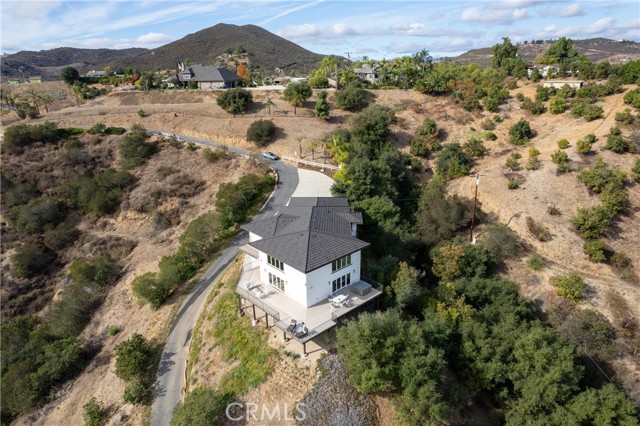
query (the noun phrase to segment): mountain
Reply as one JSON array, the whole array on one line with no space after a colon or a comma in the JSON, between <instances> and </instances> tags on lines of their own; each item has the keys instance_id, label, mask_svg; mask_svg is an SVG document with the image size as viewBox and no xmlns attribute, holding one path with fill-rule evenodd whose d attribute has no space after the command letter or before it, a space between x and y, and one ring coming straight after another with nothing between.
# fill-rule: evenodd
<instances>
[{"instance_id":1,"label":"mountain","mask_svg":"<svg viewBox=\"0 0 640 426\"><path fill-rule=\"evenodd\" d=\"M49 50L35 51L23 51L2 57L0 72L3 79L18 77L41 76L46 79L54 79L59 78L61 69L66 66L72 66L83 72L93 69L103 69L105 62L120 59L125 63L127 57L138 56L148 51L148 49L139 48L121 49L83 49L62 47Z\"/></svg>"},{"instance_id":2,"label":"mountain","mask_svg":"<svg viewBox=\"0 0 640 426\"><path fill-rule=\"evenodd\" d=\"M594 39L574 40L574 46L579 53L585 55L591 62L597 62L608 61L612 63L618 63L627 61L640 59L640 43L631 41L617 41L601 38L592 38ZM471 50L459 56L448 59L462 63L476 63L482 66L492 66L492 47ZM545 42L541 43L532 43L522 44L518 46L518 52L525 61L529 63L533 63L537 57L541 55L551 46L552 42Z\"/></svg>"},{"instance_id":3,"label":"mountain","mask_svg":"<svg viewBox=\"0 0 640 426\"><path fill-rule=\"evenodd\" d=\"M212 27L188 35L181 39L124 61L113 60L112 65L119 66L132 66L139 69L154 70L175 68L177 63L188 60L192 63L201 63L205 65L214 64L219 56L229 49L234 51L239 45L247 50L249 61L252 65L271 71L277 68L290 70L295 69L299 72L308 71L315 67L324 55L316 54L305 49L296 44L254 25L245 25L241 26L225 24L218 24Z\"/></svg>"}]
</instances>

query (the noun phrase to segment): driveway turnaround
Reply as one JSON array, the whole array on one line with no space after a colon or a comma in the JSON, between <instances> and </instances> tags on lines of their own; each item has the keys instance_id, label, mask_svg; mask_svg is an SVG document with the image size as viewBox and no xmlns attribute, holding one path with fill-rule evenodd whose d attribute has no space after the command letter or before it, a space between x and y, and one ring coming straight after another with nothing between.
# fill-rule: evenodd
<instances>
[{"instance_id":1,"label":"driveway turnaround","mask_svg":"<svg viewBox=\"0 0 640 426\"><path fill-rule=\"evenodd\" d=\"M151 410L151 425L156 426L169 425L173 410L182 398L185 382L186 364L188 357L188 352L193 330L200 311L210 291L225 269L233 260L237 254L239 246L248 243L248 235L246 231L242 231L233 240L229 247L225 249L186 296L175 317L164 347L159 366L154 399ZM298 185L298 173L297 169L282 162L263 159L268 164L278 173L279 180L274 191L258 216L265 218L274 214L278 207L286 204ZM201 139L176 135L181 140L217 148L223 145ZM248 156L251 152L237 148L229 147L229 151L233 153ZM156 130L150 130L149 133L162 133Z\"/></svg>"}]
</instances>

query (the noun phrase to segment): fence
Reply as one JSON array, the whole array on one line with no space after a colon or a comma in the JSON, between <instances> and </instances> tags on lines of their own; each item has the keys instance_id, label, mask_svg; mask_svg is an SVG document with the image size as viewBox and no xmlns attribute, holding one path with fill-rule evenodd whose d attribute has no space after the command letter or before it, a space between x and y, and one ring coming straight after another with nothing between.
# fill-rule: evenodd
<instances>
[{"instance_id":1,"label":"fence","mask_svg":"<svg viewBox=\"0 0 640 426\"><path fill-rule=\"evenodd\" d=\"M336 170L340 170L342 166L337 166L305 160L300 159L286 156L283 156L282 159L286 161L293 162L307 166L316 167L321 169Z\"/></svg>"}]
</instances>

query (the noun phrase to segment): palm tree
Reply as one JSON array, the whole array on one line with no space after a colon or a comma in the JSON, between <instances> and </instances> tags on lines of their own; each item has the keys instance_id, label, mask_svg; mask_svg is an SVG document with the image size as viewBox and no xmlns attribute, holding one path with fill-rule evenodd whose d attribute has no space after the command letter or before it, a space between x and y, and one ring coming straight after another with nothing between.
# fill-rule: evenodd
<instances>
[{"instance_id":1,"label":"palm tree","mask_svg":"<svg viewBox=\"0 0 640 426\"><path fill-rule=\"evenodd\" d=\"M268 96L266 100L265 104L268 108L268 114L271 115L271 108L273 105L273 107L277 106L273 101L271 97L272 96Z\"/></svg>"},{"instance_id":2,"label":"palm tree","mask_svg":"<svg viewBox=\"0 0 640 426\"><path fill-rule=\"evenodd\" d=\"M79 101L79 100L82 96L82 88L80 85L76 84L75 83L72 87L73 93L74 93L78 108L80 104Z\"/></svg>"}]
</instances>

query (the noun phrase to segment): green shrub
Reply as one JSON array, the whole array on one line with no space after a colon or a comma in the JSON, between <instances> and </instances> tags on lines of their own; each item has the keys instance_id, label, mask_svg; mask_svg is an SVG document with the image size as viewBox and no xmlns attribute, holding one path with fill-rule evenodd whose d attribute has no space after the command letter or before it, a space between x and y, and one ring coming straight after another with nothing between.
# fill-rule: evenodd
<instances>
[{"instance_id":1,"label":"green shrub","mask_svg":"<svg viewBox=\"0 0 640 426\"><path fill-rule=\"evenodd\" d=\"M595 143L597 140L597 136L596 138L595 134L589 134L584 137L584 140L591 144Z\"/></svg>"},{"instance_id":2,"label":"green shrub","mask_svg":"<svg viewBox=\"0 0 640 426\"><path fill-rule=\"evenodd\" d=\"M529 142L530 138L535 137L535 132L531 129L528 121L522 119L512 126L509 131L510 140L512 144L517 145L523 145Z\"/></svg>"},{"instance_id":3,"label":"green shrub","mask_svg":"<svg viewBox=\"0 0 640 426\"><path fill-rule=\"evenodd\" d=\"M626 179L625 173L617 167L610 167L605 163L601 157L596 157L594 164L591 168L584 170L578 174L577 178L591 190L597 193L601 193L608 185L612 185L616 187L623 187Z\"/></svg>"},{"instance_id":4,"label":"green shrub","mask_svg":"<svg viewBox=\"0 0 640 426\"><path fill-rule=\"evenodd\" d=\"M609 213L612 216L625 210L629 204L629 196L627 191L623 188L615 185L609 184L603 190L600 195L603 206Z\"/></svg>"},{"instance_id":5,"label":"green shrub","mask_svg":"<svg viewBox=\"0 0 640 426\"><path fill-rule=\"evenodd\" d=\"M482 139L489 141L493 141L497 140L497 136L493 132L489 131L486 131L481 134Z\"/></svg>"},{"instance_id":6,"label":"green shrub","mask_svg":"<svg viewBox=\"0 0 640 426\"><path fill-rule=\"evenodd\" d=\"M413 155L423 157L427 157L429 154L429 150L424 141L418 138L414 138L411 142L410 147L410 153Z\"/></svg>"},{"instance_id":7,"label":"green shrub","mask_svg":"<svg viewBox=\"0 0 640 426\"><path fill-rule=\"evenodd\" d=\"M586 288L586 285L582 277L577 272L572 272L565 275L551 277L551 282L558 290L559 295L567 299L577 302L581 301L584 297L584 292Z\"/></svg>"},{"instance_id":8,"label":"green shrub","mask_svg":"<svg viewBox=\"0 0 640 426\"><path fill-rule=\"evenodd\" d=\"M558 148L563 149L567 149L570 145L569 141L566 139L562 139L557 142L557 144Z\"/></svg>"},{"instance_id":9,"label":"green shrub","mask_svg":"<svg viewBox=\"0 0 640 426\"><path fill-rule=\"evenodd\" d=\"M354 110L358 110L366 106L366 95L367 91L352 83L348 85L343 89L335 92L336 106L341 109L353 111Z\"/></svg>"},{"instance_id":10,"label":"green shrub","mask_svg":"<svg viewBox=\"0 0 640 426\"><path fill-rule=\"evenodd\" d=\"M515 97L516 99L517 100L521 102L524 101L525 96L524 95L524 94L520 92L518 93L517 93Z\"/></svg>"},{"instance_id":11,"label":"green shrub","mask_svg":"<svg viewBox=\"0 0 640 426\"><path fill-rule=\"evenodd\" d=\"M156 309L164 303L172 291L172 287L164 282L159 281L156 273L149 272L135 278L132 283L132 288L135 295L139 298L149 303L152 309Z\"/></svg>"},{"instance_id":12,"label":"green shrub","mask_svg":"<svg viewBox=\"0 0 640 426\"><path fill-rule=\"evenodd\" d=\"M251 92L242 88L232 88L224 91L219 95L216 101L218 106L228 113L232 113L234 115L245 112L253 102L253 98Z\"/></svg>"},{"instance_id":13,"label":"green shrub","mask_svg":"<svg viewBox=\"0 0 640 426\"><path fill-rule=\"evenodd\" d=\"M96 135L99 134L104 134L107 127L104 123L99 122L94 124L91 128L87 130L87 133Z\"/></svg>"},{"instance_id":14,"label":"green shrub","mask_svg":"<svg viewBox=\"0 0 640 426\"><path fill-rule=\"evenodd\" d=\"M537 148L533 147L528 149L528 156L531 157L536 157L540 155L540 151Z\"/></svg>"},{"instance_id":15,"label":"green shrub","mask_svg":"<svg viewBox=\"0 0 640 426\"><path fill-rule=\"evenodd\" d=\"M574 228L581 233L584 238L591 239L597 238L605 232L610 224L613 217L610 211L603 206L596 206L598 207L586 208L579 208L577 214L571 221Z\"/></svg>"},{"instance_id":16,"label":"green shrub","mask_svg":"<svg viewBox=\"0 0 640 426\"><path fill-rule=\"evenodd\" d=\"M626 92L623 98L624 102L631 105L636 108L640 108L640 88L636 88Z\"/></svg>"},{"instance_id":17,"label":"green shrub","mask_svg":"<svg viewBox=\"0 0 640 426\"><path fill-rule=\"evenodd\" d=\"M486 154L486 149L482 140L476 138L472 138L462 145L463 150L469 157L482 157Z\"/></svg>"},{"instance_id":18,"label":"green shrub","mask_svg":"<svg viewBox=\"0 0 640 426\"><path fill-rule=\"evenodd\" d=\"M410 164L411 170L420 172L421 171L425 168L424 167L422 163L419 158L412 157L410 161Z\"/></svg>"},{"instance_id":19,"label":"green shrub","mask_svg":"<svg viewBox=\"0 0 640 426\"><path fill-rule=\"evenodd\" d=\"M543 269L545 265L545 262L543 258L537 253L533 253L529 258L526 263L529 268L535 271L539 271Z\"/></svg>"},{"instance_id":20,"label":"green shrub","mask_svg":"<svg viewBox=\"0 0 640 426\"><path fill-rule=\"evenodd\" d=\"M104 134L111 135L120 135L125 134L127 130L125 128L121 127L108 127L104 130Z\"/></svg>"},{"instance_id":21,"label":"green shrub","mask_svg":"<svg viewBox=\"0 0 640 426\"><path fill-rule=\"evenodd\" d=\"M578 140L576 145L577 151L581 154L589 154L591 151L591 144L585 140L581 139L579 140Z\"/></svg>"},{"instance_id":22,"label":"green shrub","mask_svg":"<svg viewBox=\"0 0 640 426\"><path fill-rule=\"evenodd\" d=\"M45 198L32 199L28 204L18 207L15 213L15 226L18 231L25 234L38 234L52 229L64 219L64 215L59 203L51 199Z\"/></svg>"},{"instance_id":23,"label":"green shrub","mask_svg":"<svg viewBox=\"0 0 640 426\"><path fill-rule=\"evenodd\" d=\"M416 136L417 136L426 140L437 137L439 130L436 121L432 119L427 117L423 121L422 125L416 130Z\"/></svg>"},{"instance_id":24,"label":"green shrub","mask_svg":"<svg viewBox=\"0 0 640 426\"><path fill-rule=\"evenodd\" d=\"M587 121L591 121L602 117L604 110L600 107L596 105L580 101L581 102L574 102L572 108L571 113L574 118L578 118L582 117Z\"/></svg>"},{"instance_id":25,"label":"green shrub","mask_svg":"<svg viewBox=\"0 0 640 426\"><path fill-rule=\"evenodd\" d=\"M538 159L538 156L531 156L533 157L529 157L525 166L526 170L530 170L529 171L538 169L540 163Z\"/></svg>"},{"instance_id":26,"label":"green shrub","mask_svg":"<svg viewBox=\"0 0 640 426\"><path fill-rule=\"evenodd\" d=\"M519 162L517 158L512 155L505 160L505 167L506 167L513 171L518 169L519 167Z\"/></svg>"},{"instance_id":27,"label":"green shrub","mask_svg":"<svg viewBox=\"0 0 640 426\"><path fill-rule=\"evenodd\" d=\"M110 325L108 328L107 333L110 336L114 336L120 332L121 330L122 329L118 326L114 325Z\"/></svg>"},{"instance_id":28,"label":"green shrub","mask_svg":"<svg viewBox=\"0 0 640 426\"><path fill-rule=\"evenodd\" d=\"M111 168L91 178L81 178L70 183L66 191L66 194L74 205L80 210L85 213L91 213L97 216L104 216L115 212L119 207L124 190L132 185L136 180L133 175L125 171L119 171Z\"/></svg>"},{"instance_id":29,"label":"green shrub","mask_svg":"<svg viewBox=\"0 0 640 426\"><path fill-rule=\"evenodd\" d=\"M509 190L517 189L519 186L517 181L513 180L509 180L507 185Z\"/></svg>"},{"instance_id":30,"label":"green shrub","mask_svg":"<svg viewBox=\"0 0 640 426\"><path fill-rule=\"evenodd\" d=\"M270 120L257 120L252 123L249 127L246 134L247 140L254 142L258 146L264 146L271 142L272 139L275 134L276 128L275 124Z\"/></svg>"},{"instance_id":31,"label":"green shrub","mask_svg":"<svg viewBox=\"0 0 640 426\"><path fill-rule=\"evenodd\" d=\"M60 250L67 247L77 240L80 234L78 230L70 225L62 223L55 228L44 233L43 240L44 245L48 248L55 251Z\"/></svg>"},{"instance_id":32,"label":"green shrub","mask_svg":"<svg viewBox=\"0 0 640 426\"><path fill-rule=\"evenodd\" d=\"M559 209L555 206L548 206L547 210L548 214L549 214L553 216L557 216L561 215L561 213Z\"/></svg>"},{"instance_id":33,"label":"green shrub","mask_svg":"<svg viewBox=\"0 0 640 426\"><path fill-rule=\"evenodd\" d=\"M563 113L566 109L567 107L567 103L565 97L558 95L551 98L550 97L549 106L549 111L553 114L559 114Z\"/></svg>"},{"instance_id":34,"label":"green shrub","mask_svg":"<svg viewBox=\"0 0 640 426\"><path fill-rule=\"evenodd\" d=\"M140 109L137 113L141 118L143 118L147 116L147 114L144 110Z\"/></svg>"},{"instance_id":35,"label":"green shrub","mask_svg":"<svg viewBox=\"0 0 640 426\"><path fill-rule=\"evenodd\" d=\"M128 382L145 377L147 375L152 355L152 347L145 337L135 332L131 338L118 344L115 349L116 357L116 375L122 379Z\"/></svg>"},{"instance_id":36,"label":"green shrub","mask_svg":"<svg viewBox=\"0 0 640 426\"><path fill-rule=\"evenodd\" d=\"M494 130L496 126L495 122L488 118L485 119L480 122L480 126L483 130L488 131Z\"/></svg>"},{"instance_id":37,"label":"green shrub","mask_svg":"<svg viewBox=\"0 0 640 426\"><path fill-rule=\"evenodd\" d=\"M568 154L566 152L559 150L558 150L553 153L552 152L551 158L554 164L560 165L564 164L568 164L569 160Z\"/></svg>"},{"instance_id":38,"label":"green shrub","mask_svg":"<svg viewBox=\"0 0 640 426\"><path fill-rule=\"evenodd\" d=\"M471 158L462 150L459 144L446 144L439 154L436 161L436 172L440 175L447 179L451 179L467 175L471 169L473 162Z\"/></svg>"},{"instance_id":39,"label":"green shrub","mask_svg":"<svg viewBox=\"0 0 640 426\"><path fill-rule=\"evenodd\" d=\"M552 87L537 86L536 91L536 100L544 102L549 100L550 96L554 95L556 91L556 89Z\"/></svg>"},{"instance_id":40,"label":"green shrub","mask_svg":"<svg viewBox=\"0 0 640 426\"><path fill-rule=\"evenodd\" d=\"M233 401L233 395L224 394L211 388L197 387L185 395L184 400L178 403L173 412L171 420L171 426L205 426L219 424L218 420L224 416L225 409L229 403Z\"/></svg>"},{"instance_id":41,"label":"green shrub","mask_svg":"<svg viewBox=\"0 0 640 426\"><path fill-rule=\"evenodd\" d=\"M589 258L590 261L596 263L604 262L606 260L605 251L606 246L603 241L599 240L593 240L585 242L583 246L584 252Z\"/></svg>"},{"instance_id":42,"label":"green shrub","mask_svg":"<svg viewBox=\"0 0 640 426\"><path fill-rule=\"evenodd\" d=\"M327 101L327 92L323 90L323 91L318 92L317 97L317 101L314 110L315 115L319 118L325 120L329 118L329 105Z\"/></svg>"},{"instance_id":43,"label":"green shrub","mask_svg":"<svg viewBox=\"0 0 640 426\"><path fill-rule=\"evenodd\" d=\"M319 74L309 77L308 82L309 86L313 88L325 88L329 87L329 83L328 79L325 75Z\"/></svg>"},{"instance_id":44,"label":"green shrub","mask_svg":"<svg viewBox=\"0 0 640 426\"><path fill-rule=\"evenodd\" d=\"M631 174L632 176L636 181L640 181L640 158L638 161L637 159L631 170Z\"/></svg>"},{"instance_id":45,"label":"green shrub","mask_svg":"<svg viewBox=\"0 0 640 426\"><path fill-rule=\"evenodd\" d=\"M633 123L634 119L633 114L632 116L631 111L629 108L625 108L623 112L617 112L615 115L615 121L623 123L628 125Z\"/></svg>"},{"instance_id":46,"label":"green shrub","mask_svg":"<svg viewBox=\"0 0 640 426\"><path fill-rule=\"evenodd\" d=\"M521 248L517 234L509 227L503 224L494 224L486 227L480 238L482 243L483 247L493 254L495 258L500 259L513 258L519 256L521 252Z\"/></svg>"},{"instance_id":47,"label":"green shrub","mask_svg":"<svg viewBox=\"0 0 640 426\"><path fill-rule=\"evenodd\" d=\"M610 261L611 266L618 269L622 269L630 267L632 263L631 259L624 253L622 252L616 252L611 256Z\"/></svg>"},{"instance_id":48,"label":"green shrub","mask_svg":"<svg viewBox=\"0 0 640 426\"><path fill-rule=\"evenodd\" d=\"M155 144L147 143L148 135L145 129L135 125L131 132L125 136L122 143L120 144L119 151L122 158L122 164L125 169L131 169L139 166L145 163L153 154L157 152L157 148Z\"/></svg>"},{"instance_id":49,"label":"green shrub","mask_svg":"<svg viewBox=\"0 0 640 426\"><path fill-rule=\"evenodd\" d=\"M71 263L70 268L70 275L76 283L84 285L92 284L96 284L100 286L105 286L115 281L118 277L118 267L111 259L105 256L89 259L78 259Z\"/></svg>"},{"instance_id":50,"label":"green shrub","mask_svg":"<svg viewBox=\"0 0 640 426\"><path fill-rule=\"evenodd\" d=\"M83 405L83 412L84 426L101 426L105 418L106 413L103 404L98 401L95 397L92 397L87 403Z\"/></svg>"},{"instance_id":51,"label":"green shrub","mask_svg":"<svg viewBox=\"0 0 640 426\"><path fill-rule=\"evenodd\" d=\"M133 378L126 386L124 392L123 399L125 403L136 405L148 405L152 402L153 393L152 389L149 385L139 378Z\"/></svg>"},{"instance_id":52,"label":"green shrub","mask_svg":"<svg viewBox=\"0 0 640 426\"><path fill-rule=\"evenodd\" d=\"M31 242L20 247L12 257L12 264L15 276L19 278L30 278L43 273L46 271L56 258L55 254L46 249L44 246L36 242Z\"/></svg>"},{"instance_id":53,"label":"green shrub","mask_svg":"<svg viewBox=\"0 0 640 426\"><path fill-rule=\"evenodd\" d=\"M607 138L607 142L604 148L619 154L625 153L630 151L631 147L627 140L621 135L617 134L610 134Z\"/></svg>"}]
</instances>

